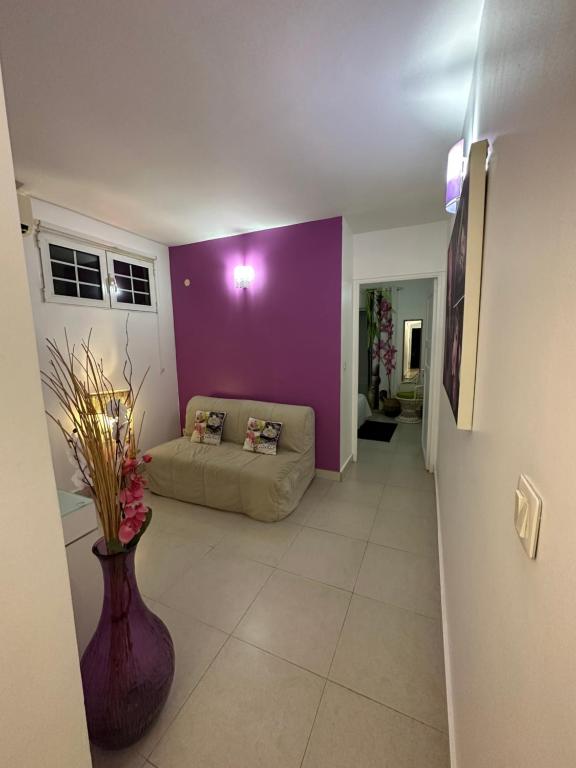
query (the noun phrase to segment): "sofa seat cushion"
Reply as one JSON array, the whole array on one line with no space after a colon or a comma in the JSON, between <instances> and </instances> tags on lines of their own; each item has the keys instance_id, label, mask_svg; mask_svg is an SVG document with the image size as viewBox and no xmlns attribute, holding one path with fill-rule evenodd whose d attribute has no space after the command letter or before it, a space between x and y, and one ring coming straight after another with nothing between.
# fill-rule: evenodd
<instances>
[{"instance_id":1,"label":"sofa seat cushion","mask_svg":"<svg viewBox=\"0 0 576 768\"><path fill-rule=\"evenodd\" d=\"M282 519L294 509L314 474L313 454L302 454L280 449L275 456L246 452L239 444L223 441L218 447L191 442L190 437L182 437L159 446L149 451L153 458L147 469L152 492L184 501L243 513L260 520L271 521Z\"/></svg>"}]
</instances>

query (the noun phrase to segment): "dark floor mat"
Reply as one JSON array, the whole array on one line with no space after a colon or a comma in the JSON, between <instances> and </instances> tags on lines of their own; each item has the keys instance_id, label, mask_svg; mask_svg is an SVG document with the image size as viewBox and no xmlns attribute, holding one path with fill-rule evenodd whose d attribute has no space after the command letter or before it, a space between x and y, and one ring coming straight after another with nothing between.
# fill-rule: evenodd
<instances>
[{"instance_id":1,"label":"dark floor mat","mask_svg":"<svg viewBox=\"0 0 576 768\"><path fill-rule=\"evenodd\" d=\"M393 423L367 420L358 430L358 438L375 441L390 442L398 424Z\"/></svg>"}]
</instances>

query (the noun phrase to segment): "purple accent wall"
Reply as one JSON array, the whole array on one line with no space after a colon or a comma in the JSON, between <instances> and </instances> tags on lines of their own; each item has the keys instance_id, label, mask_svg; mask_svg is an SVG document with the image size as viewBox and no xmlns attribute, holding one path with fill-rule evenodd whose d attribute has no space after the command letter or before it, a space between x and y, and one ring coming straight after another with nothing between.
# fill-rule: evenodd
<instances>
[{"instance_id":1,"label":"purple accent wall","mask_svg":"<svg viewBox=\"0 0 576 768\"><path fill-rule=\"evenodd\" d=\"M183 422L186 404L191 396L198 394L251 399L312 406L316 414L316 466L323 469L339 471L340 406L341 272L342 221L339 217L169 248L170 256L177 364L181 417ZM251 264L256 272L254 282L246 290L234 287L233 272L237 264Z\"/></svg>"}]
</instances>

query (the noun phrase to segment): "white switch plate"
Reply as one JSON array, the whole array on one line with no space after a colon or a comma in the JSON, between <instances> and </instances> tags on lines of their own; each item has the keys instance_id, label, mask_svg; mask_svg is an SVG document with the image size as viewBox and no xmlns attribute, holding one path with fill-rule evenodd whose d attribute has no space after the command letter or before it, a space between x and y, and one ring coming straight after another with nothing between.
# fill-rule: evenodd
<instances>
[{"instance_id":1,"label":"white switch plate","mask_svg":"<svg viewBox=\"0 0 576 768\"><path fill-rule=\"evenodd\" d=\"M517 533L528 556L532 559L536 557L536 552L540 525L542 502L541 498L525 475L521 475L519 479L518 486L515 494L516 498L515 509L515 526Z\"/></svg>"}]
</instances>

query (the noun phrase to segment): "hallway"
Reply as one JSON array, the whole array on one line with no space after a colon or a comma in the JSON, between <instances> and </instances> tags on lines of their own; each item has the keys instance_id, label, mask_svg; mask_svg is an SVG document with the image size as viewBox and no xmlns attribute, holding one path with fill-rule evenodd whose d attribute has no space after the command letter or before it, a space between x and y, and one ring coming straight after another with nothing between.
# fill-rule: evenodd
<instances>
[{"instance_id":1,"label":"hallway","mask_svg":"<svg viewBox=\"0 0 576 768\"><path fill-rule=\"evenodd\" d=\"M449 766L433 478L423 468L420 446L420 425L399 424L390 443L359 441L359 462L349 468L342 483L316 478L297 511L281 523L263 524L244 517L152 496L155 520L140 546L138 568L141 587L152 607L168 625L176 645L177 672L170 699L156 726L134 749L118 754L93 753L96 768L187 768L192 765L243 768L445 768Z\"/></svg>"}]
</instances>

